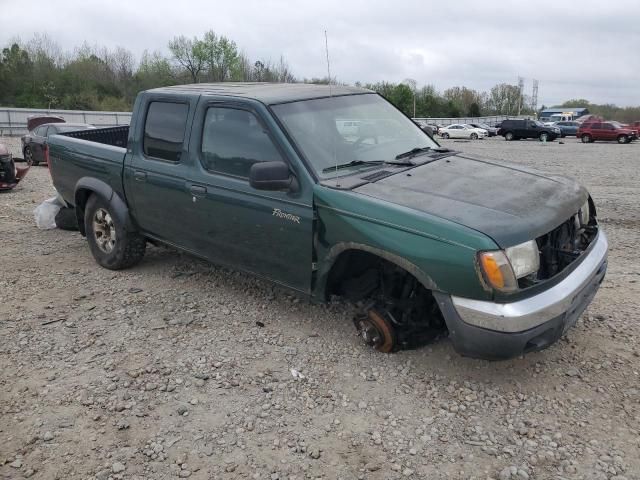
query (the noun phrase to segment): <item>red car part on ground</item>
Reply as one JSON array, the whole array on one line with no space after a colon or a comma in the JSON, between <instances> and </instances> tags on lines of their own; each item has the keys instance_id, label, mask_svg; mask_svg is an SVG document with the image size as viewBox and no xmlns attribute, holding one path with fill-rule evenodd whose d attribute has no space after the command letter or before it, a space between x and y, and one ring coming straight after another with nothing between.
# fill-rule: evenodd
<instances>
[{"instance_id":1,"label":"red car part on ground","mask_svg":"<svg viewBox=\"0 0 640 480\"><path fill-rule=\"evenodd\" d=\"M11 154L8 149L4 144L0 144L0 191L4 191L13 189L26 175L30 167L16 168Z\"/></svg>"}]
</instances>

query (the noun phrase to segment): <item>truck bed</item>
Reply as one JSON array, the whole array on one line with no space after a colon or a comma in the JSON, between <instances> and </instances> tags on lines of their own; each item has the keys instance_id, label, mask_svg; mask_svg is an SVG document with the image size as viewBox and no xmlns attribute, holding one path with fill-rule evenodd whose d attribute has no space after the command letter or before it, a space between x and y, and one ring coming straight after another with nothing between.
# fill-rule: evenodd
<instances>
[{"instance_id":1,"label":"truck bed","mask_svg":"<svg viewBox=\"0 0 640 480\"><path fill-rule=\"evenodd\" d=\"M126 148L128 139L129 125L120 126L96 129L84 130L64 133L62 135L87 141Z\"/></svg>"},{"instance_id":2,"label":"truck bed","mask_svg":"<svg viewBox=\"0 0 640 480\"><path fill-rule=\"evenodd\" d=\"M48 139L49 151L49 164L54 185L56 189L69 204L74 205L75 201L74 195L76 186L79 180L88 175L107 184L115 191L123 195L122 173L129 129L128 125L116 127L70 132L53 136Z\"/></svg>"}]
</instances>

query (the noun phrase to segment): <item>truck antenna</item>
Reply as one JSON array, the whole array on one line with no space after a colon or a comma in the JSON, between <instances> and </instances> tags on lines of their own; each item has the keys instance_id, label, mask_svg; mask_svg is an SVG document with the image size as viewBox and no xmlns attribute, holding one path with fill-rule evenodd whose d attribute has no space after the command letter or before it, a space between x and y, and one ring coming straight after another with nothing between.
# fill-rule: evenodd
<instances>
[{"instance_id":1,"label":"truck antenna","mask_svg":"<svg viewBox=\"0 0 640 480\"><path fill-rule=\"evenodd\" d=\"M326 29L324 30L325 42L325 48L328 78L329 94L332 99L332 82L331 75L329 54L328 43L328 37ZM332 141L333 157L334 162L335 166L335 174L336 188L338 185L338 166L335 145L335 136Z\"/></svg>"},{"instance_id":2,"label":"truck antenna","mask_svg":"<svg viewBox=\"0 0 640 480\"><path fill-rule=\"evenodd\" d=\"M326 30L324 31L325 41L326 61L327 63L328 81L330 96L332 96L331 82L331 78L330 63L329 57L328 40L327 32Z\"/></svg>"}]
</instances>

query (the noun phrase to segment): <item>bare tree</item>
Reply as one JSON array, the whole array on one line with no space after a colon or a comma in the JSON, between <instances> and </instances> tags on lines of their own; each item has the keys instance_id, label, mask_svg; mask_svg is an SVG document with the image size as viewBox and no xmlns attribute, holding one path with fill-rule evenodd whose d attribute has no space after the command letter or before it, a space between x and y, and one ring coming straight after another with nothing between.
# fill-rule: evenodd
<instances>
[{"instance_id":1,"label":"bare tree","mask_svg":"<svg viewBox=\"0 0 640 480\"><path fill-rule=\"evenodd\" d=\"M204 68L206 59L205 50L202 42L196 37L189 39L182 35L173 39L169 43L169 48L175 60L188 71L194 83L198 83L200 74Z\"/></svg>"}]
</instances>

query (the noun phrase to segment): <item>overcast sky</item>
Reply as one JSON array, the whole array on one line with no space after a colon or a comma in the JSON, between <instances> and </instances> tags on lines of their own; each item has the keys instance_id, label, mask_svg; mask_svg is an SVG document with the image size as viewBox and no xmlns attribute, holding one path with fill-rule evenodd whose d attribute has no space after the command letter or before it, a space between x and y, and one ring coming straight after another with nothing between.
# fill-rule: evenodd
<instances>
[{"instance_id":1,"label":"overcast sky","mask_svg":"<svg viewBox=\"0 0 640 480\"><path fill-rule=\"evenodd\" d=\"M282 53L297 77L321 77L326 75L324 29L328 31L332 75L345 82L401 81L412 77L419 85L433 84L441 91L452 86L465 86L486 91L498 82L517 83L517 76L525 78L525 92L530 95L532 78L539 79L539 105L549 105L573 98L585 98L596 103L640 105L640 4L639 0L590 1L538 0L534 1L448 0L363 1L355 0L294 1L248 0L101 0L0 0L0 44L4 46L15 35L28 41L36 30L46 33L66 50L85 42L109 47L124 46L138 57L145 49L165 51L168 40L177 35L198 36L211 29L234 40L251 59L278 59Z\"/></svg>"}]
</instances>

